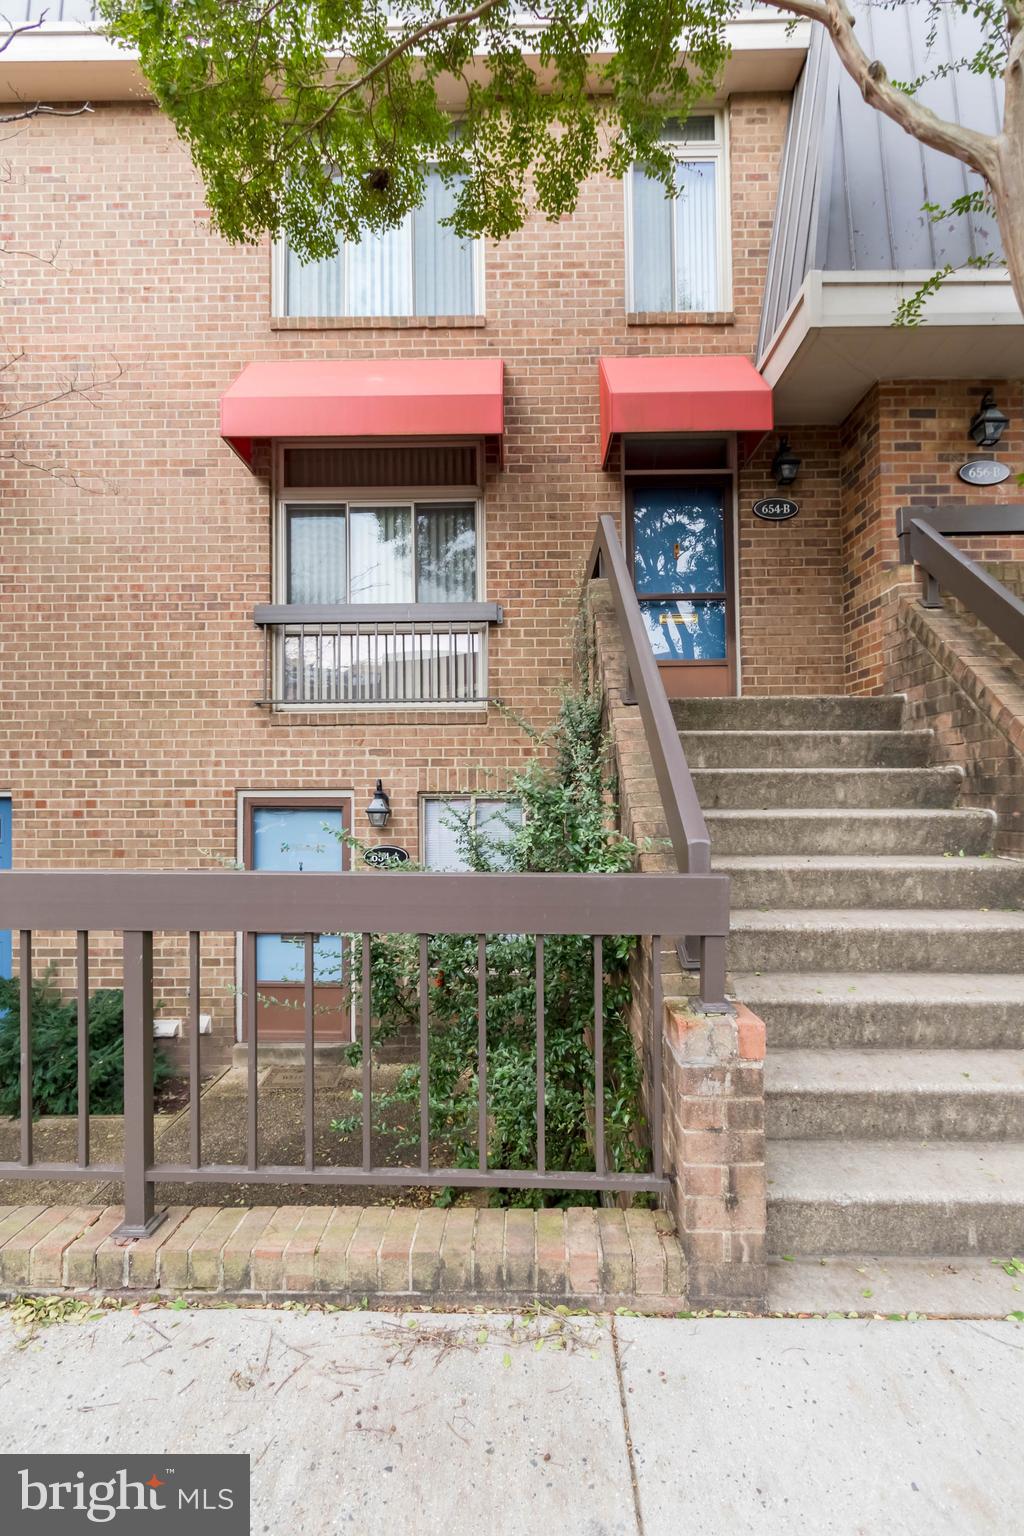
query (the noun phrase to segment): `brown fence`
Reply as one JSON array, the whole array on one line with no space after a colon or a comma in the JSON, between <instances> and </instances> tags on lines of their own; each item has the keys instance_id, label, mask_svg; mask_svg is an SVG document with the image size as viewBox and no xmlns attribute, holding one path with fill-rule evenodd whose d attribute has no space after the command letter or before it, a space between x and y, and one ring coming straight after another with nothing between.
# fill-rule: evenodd
<instances>
[{"instance_id":1,"label":"brown fence","mask_svg":"<svg viewBox=\"0 0 1024 1536\"><path fill-rule=\"evenodd\" d=\"M623 934L651 937L650 954L659 955L659 934L723 940L728 927L728 881L711 874L367 874L351 880L319 873L19 871L0 874L0 926L19 930L21 1073L20 1154L17 1161L0 1163L0 1177L20 1179L124 1178L125 1216L121 1236L140 1236L153 1229L155 1182L526 1187L658 1193L668 1186L662 1159L662 1012L660 966L652 964L649 1022L653 1053L652 1172L620 1172L607 1167L604 1120L603 939ZM243 1000L248 1046L245 1163L204 1163L200 1091L200 974L205 934L240 933L248 962L243 974L253 978L257 934L304 935L304 1159L301 1167L259 1163L258 999L255 981L247 982ZM530 1170L490 1168L487 1157L487 998L486 935L525 934L536 940L537 1127L535 1164ZM428 1118L429 1002L426 956L431 935L478 935L478 1167L432 1167ZM594 1170L551 1169L545 1155L544 940L551 935L589 935L593 944ZM369 973L372 935L419 934L420 1166L374 1166L372 1159L373 1071ZM358 1166L317 1166L313 1142L316 987L312 962L314 934L352 933L361 974L359 1032L362 1048L362 1159ZM76 1162L38 1163L33 1150L31 989L33 933L77 933L78 1063L78 1129ZM190 967L188 1016L190 1155L186 1165L159 1164L154 1158L153 1030L153 934L188 933ZM90 1163L88 1110L88 958L90 933L123 933L125 1135L121 1163Z\"/></svg>"}]
</instances>

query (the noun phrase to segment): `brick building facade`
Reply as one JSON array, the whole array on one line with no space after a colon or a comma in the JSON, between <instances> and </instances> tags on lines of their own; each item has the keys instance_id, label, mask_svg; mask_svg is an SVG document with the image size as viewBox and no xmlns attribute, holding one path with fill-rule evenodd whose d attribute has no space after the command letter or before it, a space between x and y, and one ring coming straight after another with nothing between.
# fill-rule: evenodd
<instances>
[{"instance_id":1,"label":"brick building facade","mask_svg":"<svg viewBox=\"0 0 1024 1536\"><path fill-rule=\"evenodd\" d=\"M276 314L271 249L229 247L210 231L197 176L164 117L145 101L97 99L85 116L33 118L4 146L10 172L1 209L6 346L20 360L7 372L6 450L2 459L2 794L10 799L15 867L188 868L243 858L245 800L347 797L353 831L422 856L423 798L471 794L500 799L507 777L533 750L513 716L545 724L571 671L573 614L596 517L611 512L628 536L621 439L601 468L599 359L734 357L756 363L794 116L793 91L807 47L806 28L777 45L784 89L733 89L715 108L725 160L728 302L713 310L639 311L628 297L627 195L617 182L588 184L575 214L552 224L536 219L504 243L486 245L479 314L451 316L288 316ZM504 365L504 434L484 453L477 549L480 600L501 605L502 622L487 629L487 699L447 706L265 706L265 638L253 610L275 600L275 443L259 444L250 470L219 436L218 402L250 363L497 359ZM967 455L966 424L990 388L1012 422L999 454L1015 465L1024 447L1023 385L987 370L894 381L880 374L842 414L799 416L778 388L775 414L800 457L799 516L777 525L753 517L751 503L774 492L775 433L751 447L723 424L726 517L735 538L736 689L761 694L875 693L888 685L886 623L911 574L897 563L896 509L966 499L956 469ZM225 1054L234 1036L232 953L211 956L210 983L216 1047ZM363 813L379 778L390 796L393 819L382 834L370 832ZM20 405L61 393L65 378L86 389L16 415ZM1013 501L1014 481L970 496ZM175 982L164 1011L183 1011Z\"/></svg>"}]
</instances>

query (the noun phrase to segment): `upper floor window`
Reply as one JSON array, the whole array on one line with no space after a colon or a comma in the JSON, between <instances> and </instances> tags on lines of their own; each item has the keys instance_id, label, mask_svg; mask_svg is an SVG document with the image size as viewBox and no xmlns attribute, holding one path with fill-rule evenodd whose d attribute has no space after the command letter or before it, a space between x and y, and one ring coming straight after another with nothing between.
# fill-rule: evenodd
<instances>
[{"instance_id":1,"label":"upper floor window","mask_svg":"<svg viewBox=\"0 0 1024 1536\"><path fill-rule=\"evenodd\" d=\"M675 160L676 197L668 196L663 183L646 174L643 166L635 166L628 181L629 310L635 312L714 312L728 308L728 223L723 130L721 116L710 113L667 122L661 137Z\"/></svg>"},{"instance_id":2,"label":"upper floor window","mask_svg":"<svg viewBox=\"0 0 1024 1536\"><path fill-rule=\"evenodd\" d=\"M333 258L302 264L284 242L277 249L277 313L287 317L403 317L470 316L482 313L480 271L482 249L479 241L463 239L441 221L453 212L456 192L433 171L427 175L425 199L396 229L380 234L365 234L359 243L343 243Z\"/></svg>"}]
</instances>

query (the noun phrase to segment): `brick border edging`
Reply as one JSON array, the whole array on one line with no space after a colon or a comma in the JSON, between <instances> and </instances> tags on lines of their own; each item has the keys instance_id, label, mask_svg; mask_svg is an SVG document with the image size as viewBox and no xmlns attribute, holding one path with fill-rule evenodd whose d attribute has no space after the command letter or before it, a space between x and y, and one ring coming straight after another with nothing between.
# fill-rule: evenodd
<instances>
[{"instance_id":1,"label":"brick border edging","mask_svg":"<svg viewBox=\"0 0 1024 1536\"><path fill-rule=\"evenodd\" d=\"M608 1311L623 1305L670 1312L684 1307L684 1255L665 1212L585 1207L544 1210L329 1206L169 1207L164 1221L150 1237L126 1242L112 1236L123 1215L120 1207L0 1207L0 1295L24 1290L234 1296L252 1300L312 1298L351 1304L366 1300L416 1303L523 1305L538 1300Z\"/></svg>"}]
</instances>

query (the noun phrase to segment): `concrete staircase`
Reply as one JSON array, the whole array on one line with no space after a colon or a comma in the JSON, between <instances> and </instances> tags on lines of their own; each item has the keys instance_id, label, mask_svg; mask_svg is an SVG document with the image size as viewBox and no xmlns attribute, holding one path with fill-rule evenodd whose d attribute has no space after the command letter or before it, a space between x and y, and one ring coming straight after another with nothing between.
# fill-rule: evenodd
<instances>
[{"instance_id":1,"label":"concrete staircase","mask_svg":"<svg viewBox=\"0 0 1024 1536\"><path fill-rule=\"evenodd\" d=\"M714 866L732 878L733 908L729 956L730 990L766 1020L766 1105L769 1249L783 1255L1024 1254L1024 863L992 856L993 814L959 807L960 769L935 764L932 732L903 729L900 697L686 700L672 706L711 834Z\"/></svg>"}]
</instances>

